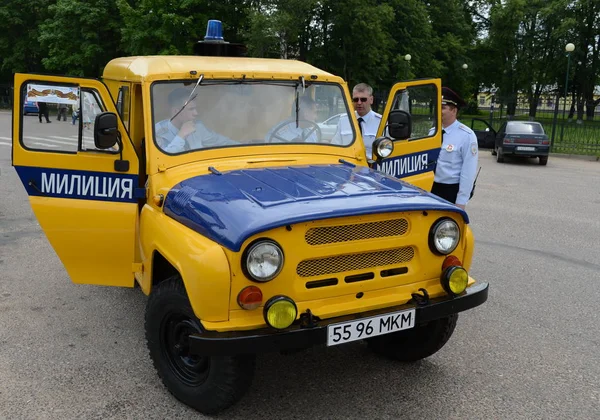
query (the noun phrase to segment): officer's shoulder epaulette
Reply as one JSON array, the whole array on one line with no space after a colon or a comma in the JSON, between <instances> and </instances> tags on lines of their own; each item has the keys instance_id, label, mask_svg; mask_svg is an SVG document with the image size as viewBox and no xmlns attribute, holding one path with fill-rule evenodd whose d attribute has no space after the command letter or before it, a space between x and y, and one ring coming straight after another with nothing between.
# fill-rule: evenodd
<instances>
[{"instance_id":1,"label":"officer's shoulder epaulette","mask_svg":"<svg viewBox=\"0 0 600 420\"><path fill-rule=\"evenodd\" d=\"M382 119L382 115L378 113L374 112L374 116L378 119Z\"/></svg>"},{"instance_id":2,"label":"officer's shoulder epaulette","mask_svg":"<svg viewBox=\"0 0 600 420\"><path fill-rule=\"evenodd\" d=\"M471 129L465 125L461 123L462 124L459 124L458 128L470 134L473 133L472 129Z\"/></svg>"}]
</instances>

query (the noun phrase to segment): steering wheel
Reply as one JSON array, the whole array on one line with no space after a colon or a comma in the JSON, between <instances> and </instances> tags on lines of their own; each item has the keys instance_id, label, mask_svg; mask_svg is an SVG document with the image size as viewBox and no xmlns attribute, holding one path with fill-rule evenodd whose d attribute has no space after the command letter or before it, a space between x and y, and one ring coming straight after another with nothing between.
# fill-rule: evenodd
<instances>
[{"instance_id":1,"label":"steering wheel","mask_svg":"<svg viewBox=\"0 0 600 420\"><path fill-rule=\"evenodd\" d=\"M317 133L317 143L321 143L322 135L320 127L314 122L307 120L298 120L298 125L303 122L303 125L308 125L308 127L302 129L302 134L294 139L290 140L284 138L280 135L280 131L281 131L290 124L294 123L295 125L296 121L285 120L277 124L273 129L266 143L274 143L276 138L278 144L280 142L288 143L297 139L305 143L307 139L311 137L313 133Z\"/></svg>"}]
</instances>

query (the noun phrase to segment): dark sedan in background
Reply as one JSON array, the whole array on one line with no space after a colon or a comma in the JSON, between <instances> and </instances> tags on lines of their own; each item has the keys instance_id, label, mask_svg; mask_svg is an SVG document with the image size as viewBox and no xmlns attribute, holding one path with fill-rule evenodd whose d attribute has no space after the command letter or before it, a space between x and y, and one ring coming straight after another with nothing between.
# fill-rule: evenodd
<instances>
[{"instance_id":1,"label":"dark sedan in background","mask_svg":"<svg viewBox=\"0 0 600 420\"><path fill-rule=\"evenodd\" d=\"M548 160L550 144L548 136L545 133L541 123L533 121L505 121L497 132L485 121L480 119L473 119L471 127L477 135L479 148L492 148L492 155L496 156L497 162L504 162L506 156L538 158L540 165L546 165Z\"/></svg>"}]
</instances>

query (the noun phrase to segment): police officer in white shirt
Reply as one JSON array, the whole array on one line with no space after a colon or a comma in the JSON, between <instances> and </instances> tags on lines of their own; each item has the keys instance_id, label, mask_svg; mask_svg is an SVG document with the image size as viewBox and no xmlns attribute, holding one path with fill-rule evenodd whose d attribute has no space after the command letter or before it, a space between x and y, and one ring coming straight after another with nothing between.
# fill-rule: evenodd
<instances>
[{"instance_id":1,"label":"police officer in white shirt","mask_svg":"<svg viewBox=\"0 0 600 420\"><path fill-rule=\"evenodd\" d=\"M219 146L239 144L225 136L216 133L208 129L201 121L197 120L198 114L194 98L189 98L190 94L190 90L183 88L176 88L169 94L168 99L172 117L156 124L155 131L157 144L164 151L168 153L178 153L190 150L194 150Z\"/></svg>"},{"instance_id":2,"label":"police officer in white shirt","mask_svg":"<svg viewBox=\"0 0 600 420\"><path fill-rule=\"evenodd\" d=\"M377 132L381 122L382 116L371 109L373 102L373 91L372 87L364 83L359 83L353 89L353 102L358 123L366 150L366 155L370 160L372 157L372 145L377 136ZM332 139L331 143L336 144L347 145L351 143L353 134L351 125L347 116L341 116L336 132Z\"/></svg>"},{"instance_id":3,"label":"police officer in white shirt","mask_svg":"<svg viewBox=\"0 0 600 420\"><path fill-rule=\"evenodd\" d=\"M433 187L431 192L455 204L464 210L470 198L474 184L478 162L478 148L476 136L472 130L457 120L457 114L460 107L464 107L465 103L459 95L447 87L442 87L442 144L436 167Z\"/></svg>"}]
</instances>

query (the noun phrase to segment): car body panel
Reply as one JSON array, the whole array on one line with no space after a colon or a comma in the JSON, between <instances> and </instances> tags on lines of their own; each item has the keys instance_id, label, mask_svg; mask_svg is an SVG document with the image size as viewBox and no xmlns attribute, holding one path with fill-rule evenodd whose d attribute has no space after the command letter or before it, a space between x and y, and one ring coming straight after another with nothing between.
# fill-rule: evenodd
<instances>
[{"instance_id":1,"label":"car body panel","mask_svg":"<svg viewBox=\"0 0 600 420\"><path fill-rule=\"evenodd\" d=\"M12 162L29 196L31 207L50 243L63 263L73 282L77 283L134 287L133 269L138 219L138 205L137 188L139 184L139 168L138 157L123 126L119 126L123 142L122 157L129 162L128 171L115 170L115 154L81 149L81 139L77 152L53 152L34 149L25 144L22 134L25 118L17 111L13 115L13 139ZM15 74L14 104L25 103L26 88L33 82L53 86L73 86L93 90L109 111L115 112L114 103L105 85L100 80L43 75Z\"/></svg>"},{"instance_id":2,"label":"car body panel","mask_svg":"<svg viewBox=\"0 0 600 420\"><path fill-rule=\"evenodd\" d=\"M395 179L368 168L345 165L314 166L307 167L291 167L244 170L198 176L179 183L167 195L164 206L165 214L233 251L239 251L242 243L252 235L278 227L303 222L359 215L404 211L441 210L459 213L468 224L466 213L435 196ZM245 214L241 224L239 214Z\"/></svg>"},{"instance_id":3,"label":"car body panel","mask_svg":"<svg viewBox=\"0 0 600 420\"><path fill-rule=\"evenodd\" d=\"M23 113L24 115L33 114L37 114L39 111L38 107L36 106L35 102L31 101L25 101L24 104L23 109Z\"/></svg>"},{"instance_id":4,"label":"car body panel","mask_svg":"<svg viewBox=\"0 0 600 420\"><path fill-rule=\"evenodd\" d=\"M389 157L376 159L374 167L379 170L388 174L404 180L425 190L430 191L433 184L435 164L439 155L441 142L441 114L441 79L436 79L408 81L395 84L390 91L382 117L377 137L387 135L387 121L391 111L396 110L401 110L410 114L412 118L412 130L409 139L394 139L394 148Z\"/></svg>"},{"instance_id":5,"label":"car body panel","mask_svg":"<svg viewBox=\"0 0 600 420\"><path fill-rule=\"evenodd\" d=\"M497 133L489 123L483 119L473 118L471 121L470 127L476 135L479 149L483 148L494 149L495 141Z\"/></svg>"}]
</instances>

